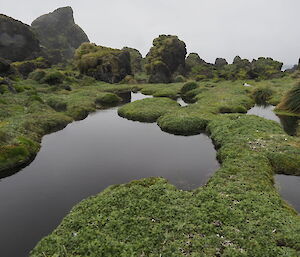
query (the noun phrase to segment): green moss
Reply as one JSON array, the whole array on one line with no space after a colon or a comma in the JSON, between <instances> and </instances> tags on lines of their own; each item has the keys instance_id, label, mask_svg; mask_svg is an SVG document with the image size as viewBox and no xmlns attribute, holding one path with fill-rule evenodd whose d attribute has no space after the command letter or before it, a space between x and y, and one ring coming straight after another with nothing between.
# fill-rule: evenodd
<instances>
[{"instance_id":1,"label":"green moss","mask_svg":"<svg viewBox=\"0 0 300 257\"><path fill-rule=\"evenodd\" d=\"M66 111L67 107L67 103L62 99L57 97L52 97L47 100L47 104L52 108L57 111Z\"/></svg>"},{"instance_id":2,"label":"green moss","mask_svg":"<svg viewBox=\"0 0 300 257\"><path fill-rule=\"evenodd\" d=\"M280 137L283 133L279 125L274 126L274 122L253 116L233 114L235 115L221 115L210 121L207 128L218 148L218 157L222 163L222 168L211 178L206 186L190 192L178 190L161 178L150 178L132 182L125 185L112 186L101 193L78 204L51 235L43 239L31 253L31 257L43 255L50 256L61 255L65 253L71 256L84 256L88 255L103 256L173 256L215 256L221 254L225 256L295 256L299 255L300 223L299 216L282 201L273 184L272 175L273 171L266 153L272 151L269 145L263 142L268 142L270 135Z\"/></svg>"},{"instance_id":3,"label":"green moss","mask_svg":"<svg viewBox=\"0 0 300 257\"><path fill-rule=\"evenodd\" d=\"M50 85L57 85L62 83L65 77L63 73L59 71L52 71L54 72L50 72L46 74L44 78L43 78L41 82L44 83L46 83Z\"/></svg>"},{"instance_id":4,"label":"green moss","mask_svg":"<svg viewBox=\"0 0 300 257\"><path fill-rule=\"evenodd\" d=\"M198 83L194 82L188 82L184 84L181 90L182 95L183 94L186 94L187 92L195 89L199 87Z\"/></svg>"},{"instance_id":5,"label":"green moss","mask_svg":"<svg viewBox=\"0 0 300 257\"><path fill-rule=\"evenodd\" d=\"M95 102L96 104L108 106L113 106L121 102L122 99L115 94L111 93L101 93L103 94L98 94L96 99Z\"/></svg>"},{"instance_id":6,"label":"green moss","mask_svg":"<svg viewBox=\"0 0 300 257\"><path fill-rule=\"evenodd\" d=\"M120 108L119 107L118 114L122 117L124 117L131 120L145 122L155 122L159 117L168 112L173 111L181 107L180 106L177 102L176 102L167 98L148 98L146 99L140 100L127 104Z\"/></svg>"},{"instance_id":7,"label":"green moss","mask_svg":"<svg viewBox=\"0 0 300 257\"><path fill-rule=\"evenodd\" d=\"M162 116L158 119L158 125L162 130L167 132L170 133L178 135L189 135L198 134L203 131L205 131L207 125L209 120L208 117L202 116L197 113L189 112L184 111L186 110L179 110L179 111L166 114Z\"/></svg>"},{"instance_id":8,"label":"green moss","mask_svg":"<svg viewBox=\"0 0 300 257\"><path fill-rule=\"evenodd\" d=\"M280 110L280 109L291 112L291 113L300 114L300 84L299 81L293 89L292 89L286 94L277 108Z\"/></svg>"},{"instance_id":9,"label":"green moss","mask_svg":"<svg viewBox=\"0 0 300 257\"><path fill-rule=\"evenodd\" d=\"M271 98L274 92L273 91L273 90L267 87L263 87L265 88L257 88L253 90L252 95L252 96L257 104L266 104Z\"/></svg>"}]
</instances>

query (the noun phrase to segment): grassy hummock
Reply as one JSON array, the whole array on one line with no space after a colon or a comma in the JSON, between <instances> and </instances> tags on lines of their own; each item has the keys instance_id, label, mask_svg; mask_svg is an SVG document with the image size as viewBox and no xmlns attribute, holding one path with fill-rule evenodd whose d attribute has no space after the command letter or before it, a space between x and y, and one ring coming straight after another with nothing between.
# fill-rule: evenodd
<instances>
[{"instance_id":1,"label":"grassy hummock","mask_svg":"<svg viewBox=\"0 0 300 257\"><path fill-rule=\"evenodd\" d=\"M162 178L150 178L110 187L98 195L88 199L75 206L59 227L50 235L42 240L31 253L30 257L43 256L297 256L300 252L300 219L296 212L283 201L274 186L273 175L273 169L267 154L274 151L272 137L279 142L282 136L286 136L278 124L255 116L239 114L225 114L208 123L207 130L218 148L218 158L223 165L210 180L206 186L190 192L177 189ZM291 144L292 140L288 138L286 145Z\"/></svg>"},{"instance_id":2,"label":"grassy hummock","mask_svg":"<svg viewBox=\"0 0 300 257\"><path fill-rule=\"evenodd\" d=\"M125 105L118 109L118 114L122 117L124 117L131 120L145 122L154 122L161 116L169 112L174 111L180 108L180 104L170 99L166 98L158 97L160 98L147 98L142 100L138 100L134 102Z\"/></svg>"}]
</instances>

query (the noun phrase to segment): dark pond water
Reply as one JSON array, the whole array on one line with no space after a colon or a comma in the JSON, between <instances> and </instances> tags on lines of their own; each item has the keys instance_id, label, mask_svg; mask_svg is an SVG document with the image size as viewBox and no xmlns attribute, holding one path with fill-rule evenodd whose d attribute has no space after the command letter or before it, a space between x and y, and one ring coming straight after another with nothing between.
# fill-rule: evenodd
<instances>
[{"instance_id":1,"label":"dark pond water","mask_svg":"<svg viewBox=\"0 0 300 257\"><path fill-rule=\"evenodd\" d=\"M290 204L300 213L300 177L287 175L275 175L276 186L278 189L282 197ZM286 133L292 136L296 136L299 129L299 117L282 116L276 115L273 111L275 107L271 105L262 106L256 105L248 111L247 114L251 114L255 115L271 120L273 120L281 124Z\"/></svg>"},{"instance_id":2,"label":"dark pond water","mask_svg":"<svg viewBox=\"0 0 300 257\"><path fill-rule=\"evenodd\" d=\"M85 120L69 124L65 129L44 137L42 141L42 147L35 160L28 166L18 173L0 180L0 257L18 257L27 256L29 252L41 238L53 231L73 206L83 199L100 192L108 186L114 184L126 183L132 180L153 176L161 176L166 178L180 189L193 189L206 183L208 179L219 166L216 157L216 152L210 139L204 134L188 137L176 136L162 132L156 124L149 124L134 122L118 117L116 108L100 111L88 116ZM132 94L132 100L144 98L142 94Z\"/></svg>"},{"instance_id":3,"label":"dark pond water","mask_svg":"<svg viewBox=\"0 0 300 257\"><path fill-rule=\"evenodd\" d=\"M255 105L254 107L250 109L247 113L248 114L256 115L267 119L276 121L276 122L280 123L283 128L288 135L295 136L300 135L297 133L300 133L299 122L300 118L298 117L282 115L276 115L273 111L275 107L276 106L268 105Z\"/></svg>"},{"instance_id":4,"label":"dark pond water","mask_svg":"<svg viewBox=\"0 0 300 257\"><path fill-rule=\"evenodd\" d=\"M275 179L276 183L276 186L278 189L283 198L291 205L300 213L300 177L298 176L277 175L276 175Z\"/></svg>"}]
</instances>

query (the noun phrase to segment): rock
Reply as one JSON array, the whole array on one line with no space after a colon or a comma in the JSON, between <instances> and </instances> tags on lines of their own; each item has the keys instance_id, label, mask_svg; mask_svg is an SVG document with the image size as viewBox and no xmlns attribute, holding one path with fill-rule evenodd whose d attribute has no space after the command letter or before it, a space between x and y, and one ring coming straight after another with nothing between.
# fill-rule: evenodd
<instances>
[{"instance_id":1,"label":"rock","mask_svg":"<svg viewBox=\"0 0 300 257\"><path fill-rule=\"evenodd\" d=\"M74 22L73 11L71 7L64 7L58 9L51 13L46 14L41 16L32 22L31 26L33 30L36 34L42 45L42 46L46 48L47 53L54 63L57 63L62 61L67 60L72 58L76 50L81 44L85 42L89 42L88 38L84 31Z\"/></svg>"},{"instance_id":2,"label":"rock","mask_svg":"<svg viewBox=\"0 0 300 257\"><path fill-rule=\"evenodd\" d=\"M222 67L229 64L228 63L226 60L227 59L222 58L216 58L215 62L215 66L220 67Z\"/></svg>"},{"instance_id":3,"label":"rock","mask_svg":"<svg viewBox=\"0 0 300 257\"><path fill-rule=\"evenodd\" d=\"M251 72L251 78L267 79L278 78L282 77L283 76L283 72L281 71L283 64L283 63L276 61L271 58L260 57L256 60L254 59L251 64L252 67Z\"/></svg>"},{"instance_id":4,"label":"rock","mask_svg":"<svg viewBox=\"0 0 300 257\"><path fill-rule=\"evenodd\" d=\"M11 82L9 78L4 78L0 77L0 93L2 94L6 92L10 92L15 94L17 93Z\"/></svg>"},{"instance_id":5,"label":"rock","mask_svg":"<svg viewBox=\"0 0 300 257\"><path fill-rule=\"evenodd\" d=\"M212 78L213 76L213 72L211 71L215 68L211 64L207 63L202 59L200 57L197 53L190 53L186 59L186 72L189 76L198 81L199 81L203 79Z\"/></svg>"},{"instance_id":6,"label":"rock","mask_svg":"<svg viewBox=\"0 0 300 257\"><path fill-rule=\"evenodd\" d=\"M180 68L185 67L186 46L183 41L179 40L177 36L165 35L160 35L159 37L153 40L153 46L150 50L146 57L146 65L145 65L147 73L150 75L149 82L152 83L167 83L171 82L173 74ZM178 73L175 75L179 75Z\"/></svg>"},{"instance_id":7,"label":"rock","mask_svg":"<svg viewBox=\"0 0 300 257\"><path fill-rule=\"evenodd\" d=\"M242 60L240 56L236 56L233 61L233 64L239 64Z\"/></svg>"},{"instance_id":8,"label":"rock","mask_svg":"<svg viewBox=\"0 0 300 257\"><path fill-rule=\"evenodd\" d=\"M141 54L137 49L126 47L125 47L121 50L126 51L128 51L130 55L131 63L131 69L133 74L138 73L143 71L144 61L144 60Z\"/></svg>"},{"instance_id":9,"label":"rock","mask_svg":"<svg viewBox=\"0 0 300 257\"><path fill-rule=\"evenodd\" d=\"M27 78L30 73L37 69L42 69L49 68L50 66L49 62L44 58L42 57L40 57L33 60L24 61L22 62L18 62L12 63L12 66L24 77L22 78Z\"/></svg>"},{"instance_id":10,"label":"rock","mask_svg":"<svg viewBox=\"0 0 300 257\"><path fill-rule=\"evenodd\" d=\"M200 56L196 53L190 53L186 59L186 65L188 69L190 69L195 66L203 64L207 64L204 60L200 58Z\"/></svg>"},{"instance_id":11,"label":"rock","mask_svg":"<svg viewBox=\"0 0 300 257\"><path fill-rule=\"evenodd\" d=\"M37 57L41 54L41 50L40 46L39 41L34 34L29 26L19 21L7 16L0 14L0 57L12 61L22 61L28 59L32 59Z\"/></svg>"},{"instance_id":12,"label":"rock","mask_svg":"<svg viewBox=\"0 0 300 257\"><path fill-rule=\"evenodd\" d=\"M123 80L127 75L131 75L131 70L130 55L128 51L124 51L122 50L109 48L89 43L84 43L77 49L75 53L75 57L74 61L80 72L83 74L93 77L98 80L104 81L110 83L117 83Z\"/></svg>"}]
</instances>

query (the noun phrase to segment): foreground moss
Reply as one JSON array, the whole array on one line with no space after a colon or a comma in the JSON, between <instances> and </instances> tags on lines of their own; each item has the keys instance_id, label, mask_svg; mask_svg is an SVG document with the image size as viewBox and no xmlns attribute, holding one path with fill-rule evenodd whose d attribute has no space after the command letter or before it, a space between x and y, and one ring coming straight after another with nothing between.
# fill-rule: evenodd
<instances>
[{"instance_id":1,"label":"foreground moss","mask_svg":"<svg viewBox=\"0 0 300 257\"><path fill-rule=\"evenodd\" d=\"M155 122L158 118L164 114L169 112L180 108L180 104L170 99L166 98L147 98L145 99L136 101L125 105L120 108L119 107L118 114L122 117L124 117L135 121L148 122Z\"/></svg>"},{"instance_id":2,"label":"foreground moss","mask_svg":"<svg viewBox=\"0 0 300 257\"><path fill-rule=\"evenodd\" d=\"M297 256L300 252L300 220L295 211L286 205L277 192L273 184L273 168L268 159L268 153L272 151L272 147L264 144L255 147L254 142L267 141L271 133L278 141L283 134L282 128L270 121L254 116L230 114L215 119L208 124L207 129L218 148L218 157L222 164L222 168L211 178L206 186L190 192L178 190L161 178L150 178L132 182L128 184L110 187L103 192L78 204L51 235L42 240L32 252L30 256L216 256Z\"/></svg>"}]
</instances>

